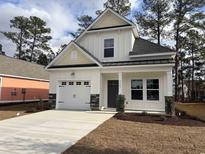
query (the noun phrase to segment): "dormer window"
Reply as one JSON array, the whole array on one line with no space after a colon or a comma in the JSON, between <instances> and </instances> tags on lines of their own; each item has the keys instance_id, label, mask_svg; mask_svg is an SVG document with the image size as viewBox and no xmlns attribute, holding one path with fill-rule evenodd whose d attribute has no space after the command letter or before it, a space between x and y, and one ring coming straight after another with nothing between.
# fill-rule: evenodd
<instances>
[{"instance_id":1,"label":"dormer window","mask_svg":"<svg viewBox=\"0 0 205 154\"><path fill-rule=\"evenodd\" d=\"M110 39L104 39L104 56L105 58L114 57L114 39L112 38Z\"/></svg>"}]
</instances>

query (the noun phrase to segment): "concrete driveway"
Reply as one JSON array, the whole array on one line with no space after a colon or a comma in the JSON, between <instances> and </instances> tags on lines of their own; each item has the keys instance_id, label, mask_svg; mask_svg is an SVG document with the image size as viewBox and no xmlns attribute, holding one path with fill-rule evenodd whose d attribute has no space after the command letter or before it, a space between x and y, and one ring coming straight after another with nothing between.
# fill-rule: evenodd
<instances>
[{"instance_id":1,"label":"concrete driveway","mask_svg":"<svg viewBox=\"0 0 205 154\"><path fill-rule=\"evenodd\" d=\"M93 130L102 123L114 115L114 112L106 112L96 111L98 112L90 111L70 111L52 110L37 113L23 116L6 120L0 121L0 153L9 154L13 153L22 154L26 153L27 154L35 153L36 154L49 154L60 153L62 152Z\"/></svg>"}]
</instances>

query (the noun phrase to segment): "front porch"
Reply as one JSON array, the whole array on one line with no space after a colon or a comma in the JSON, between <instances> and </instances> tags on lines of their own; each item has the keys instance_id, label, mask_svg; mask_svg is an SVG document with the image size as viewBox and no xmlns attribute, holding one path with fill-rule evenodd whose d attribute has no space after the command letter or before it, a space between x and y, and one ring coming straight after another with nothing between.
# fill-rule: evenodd
<instances>
[{"instance_id":1,"label":"front porch","mask_svg":"<svg viewBox=\"0 0 205 154\"><path fill-rule=\"evenodd\" d=\"M99 109L103 109L116 108L116 98L118 94L124 95L126 99L125 103L125 107L126 111L131 112L146 111L153 112L151 111L164 112L165 110L165 100L164 96L172 96L172 74L171 70L167 71L145 71L147 72L141 71L137 71L135 68L135 71L127 72L123 71L113 72L101 72L100 97Z\"/></svg>"}]
</instances>

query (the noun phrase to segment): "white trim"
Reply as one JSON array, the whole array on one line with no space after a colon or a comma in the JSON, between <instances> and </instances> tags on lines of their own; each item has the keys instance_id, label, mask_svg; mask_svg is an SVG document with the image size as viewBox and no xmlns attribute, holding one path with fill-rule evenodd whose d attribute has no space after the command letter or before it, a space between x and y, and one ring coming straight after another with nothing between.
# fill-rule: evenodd
<instances>
[{"instance_id":1,"label":"white trim","mask_svg":"<svg viewBox=\"0 0 205 154\"><path fill-rule=\"evenodd\" d=\"M86 56L91 60L97 64L101 67L101 64L94 59L94 58L89 55L81 48L75 43L77 42L72 41L62 50L64 51L60 52L60 54L55 57L46 67L45 69L48 70L49 67L57 61L57 59L61 57L64 53L65 52L68 50L71 45L73 45L77 48L80 49L78 50L82 52L80 53L82 53Z\"/></svg>"},{"instance_id":2,"label":"white trim","mask_svg":"<svg viewBox=\"0 0 205 154\"><path fill-rule=\"evenodd\" d=\"M176 64L156 64L148 65L144 64L146 65L130 65L116 66L106 66L102 67L105 69L116 68L127 68L140 67L152 67L165 66L173 66Z\"/></svg>"},{"instance_id":3,"label":"white trim","mask_svg":"<svg viewBox=\"0 0 205 154\"><path fill-rule=\"evenodd\" d=\"M88 33L102 32L109 31L118 30L127 29L131 29L135 27L133 26L127 26L125 27L118 27L114 28L102 29L90 31L85 32Z\"/></svg>"},{"instance_id":4,"label":"white trim","mask_svg":"<svg viewBox=\"0 0 205 154\"><path fill-rule=\"evenodd\" d=\"M35 80L40 81L44 81L49 82L49 80L43 79L33 78L20 76L10 75L4 74L0 74L0 76L7 77L17 78L22 79Z\"/></svg>"},{"instance_id":5,"label":"white trim","mask_svg":"<svg viewBox=\"0 0 205 154\"><path fill-rule=\"evenodd\" d=\"M0 105L2 103L17 103L20 102L18 103L25 102L29 102L38 101L41 99L31 99L27 100L6 100L0 101ZM49 99L42 99L40 100L46 101Z\"/></svg>"},{"instance_id":6,"label":"white trim","mask_svg":"<svg viewBox=\"0 0 205 154\"><path fill-rule=\"evenodd\" d=\"M50 71L56 71L60 70L58 71L67 70L80 70L95 69L101 69L99 70L108 69L113 69L113 68L115 69L120 68L118 69L123 68L131 68L138 67L136 68L145 67L151 67L166 66L173 66L176 64L155 64L151 65L132 65L116 66L106 66L99 68L101 67L77 67L73 68L75 67L69 68L51 68L47 70Z\"/></svg>"},{"instance_id":7,"label":"white trim","mask_svg":"<svg viewBox=\"0 0 205 154\"><path fill-rule=\"evenodd\" d=\"M174 55L177 53L173 52L168 52L166 53L162 53L148 54L134 55L129 55L129 57L144 57L155 56L159 56L170 55Z\"/></svg>"},{"instance_id":8,"label":"white trim","mask_svg":"<svg viewBox=\"0 0 205 154\"><path fill-rule=\"evenodd\" d=\"M108 12L109 11L110 11L121 19L130 24L133 26L137 26L135 25L127 19L123 17L111 9L109 8L107 8L104 12L99 15L94 22L85 29L84 32L80 34L81 35L77 37L75 41L77 42L85 33L87 33L90 28L103 16L104 16L104 14Z\"/></svg>"}]
</instances>

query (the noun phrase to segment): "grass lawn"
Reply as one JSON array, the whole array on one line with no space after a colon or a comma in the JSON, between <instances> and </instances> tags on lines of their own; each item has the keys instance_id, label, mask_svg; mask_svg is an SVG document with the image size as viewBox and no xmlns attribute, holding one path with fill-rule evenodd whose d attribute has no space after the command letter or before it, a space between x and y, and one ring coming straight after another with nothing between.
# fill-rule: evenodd
<instances>
[{"instance_id":1,"label":"grass lawn","mask_svg":"<svg viewBox=\"0 0 205 154\"><path fill-rule=\"evenodd\" d=\"M205 103L177 103L176 106L177 109L183 111L184 111L191 116L196 117L200 119L205 121Z\"/></svg>"},{"instance_id":2,"label":"grass lawn","mask_svg":"<svg viewBox=\"0 0 205 154\"><path fill-rule=\"evenodd\" d=\"M17 117L17 113L20 113L20 116L25 115L30 113L26 113L24 112L33 109L31 108L36 108L37 104L38 103L28 103L26 104L18 104L6 106L0 106L0 120L8 119L10 118Z\"/></svg>"},{"instance_id":3,"label":"grass lawn","mask_svg":"<svg viewBox=\"0 0 205 154\"><path fill-rule=\"evenodd\" d=\"M65 151L64 154L120 154L155 153L162 153L171 154L186 153L195 154L205 153L205 123L203 122L189 119L185 119L169 118L164 121L159 120L162 118L155 116L140 116L132 113L124 115L117 115L107 121L101 125L95 130L83 138L70 148Z\"/></svg>"}]
</instances>

